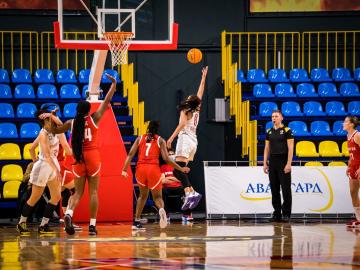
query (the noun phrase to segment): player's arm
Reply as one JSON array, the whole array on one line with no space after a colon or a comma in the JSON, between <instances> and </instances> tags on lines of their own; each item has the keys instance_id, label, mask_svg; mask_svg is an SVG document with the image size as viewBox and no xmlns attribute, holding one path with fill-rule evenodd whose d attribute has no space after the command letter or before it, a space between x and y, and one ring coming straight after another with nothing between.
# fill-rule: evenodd
<instances>
[{"instance_id":1,"label":"player's arm","mask_svg":"<svg viewBox=\"0 0 360 270\"><path fill-rule=\"evenodd\" d=\"M36 148L39 144L39 135L33 142L30 147L29 150L30 155L33 162L37 161L38 159L37 155L36 157L36 151L35 153Z\"/></svg>"},{"instance_id":2,"label":"player's arm","mask_svg":"<svg viewBox=\"0 0 360 270\"><path fill-rule=\"evenodd\" d=\"M357 132L354 137L354 139L355 143L359 145L360 147L360 132Z\"/></svg>"},{"instance_id":3,"label":"player's arm","mask_svg":"<svg viewBox=\"0 0 360 270\"><path fill-rule=\"evenodd\" d=\"M122 176L127 177L128 177L127 171L128 167L129 166L131 161L135 155L138 149L141 137L138 137L135 141L130 150L128 155L127 156L123 165L122 172Z\"/></svg>"},{"instance_id":4,"label":"player's arm","mask_svg":"<svg viewBox=\"0 0 360 270\"><path fill-rule=\"evenodd\" d=\"M291 129L290 128L286 128L286 136L287 140L288 154L287 163L284 169L285 174L286 173L289 173L291 170L291 166L293 157L294 149L294 137Z\"/></svg>"},{"instance_id":5,"label":"player's arm","mask_svg":"<svg viewBox=\"0 0 360 270\"><path fill-rule=\"evenodd\" d=\"M71 120L67 120L64 124L60 125L56 126L58 125L52 125L51 130L51 132L55 134L59 134L63 133L67 131L71 128L71 124L73 120L74 119L69 119Z\"/></svg>"},{"instance_id":6,"label":"player's arm","mask_svg":"<svg viewBox=\"0 0 360 270\"><path fill-rule=\"evenodd\" d=\"M160 139L160 145L161 155L164 161L169 165L176 169L185 173L187 173L191 170L187 167L182 167L180 166L169 157L167 149L165 140L161 138Z\"/></svg>"},{"instance_id":7,"label":"player's arm","mask_svg":"<svg viewBox=\"0 0 360 270\"><path fill-rule=\"evenodd\" d=\"M169 148L170 150L173 141L177 136L181 130L185 127L187 119L187 117L185 111L181 111L180 114L180 119L179 123L176 128L172 135L170 137L167 142L167 148Z\"/></svg>"},{"instance_id":8,"label":"player's arm","mask_svg":"<svg viewBox=\"0 0 360 270\"><path fill-rule=\"evenodd\" d=\"M268 174L269 169L268 164L268 160L270 149L270 145L268 132L267 131L266 137L264 150L263 163L263 169L265 174Z\"/></svg>"},{"instance_id":9,"label":"player's arm","mask_svg":"<svg viewBox=\"0 0 360 270\"><path fill-rule=\"evenodd\" d=\"M39 142L41 146L42 154L44 157L45 161L49 164L51 168L55 171L57 180L61 181L61 176L59 171L52 159L50 155L50 147L47 136L42 132L40 132L39 137Z\"/></svg>"},{"instance_id":10,"label":"player's arm","mask_svg":"<svg viewBox=\"0 0 360 270\"><path fill-rule=\"evenodd\" d=\"M59 139L60 143L62 146L64 150L66 155L73 155L72 150L66 139L66 137L64 133L60 134L59 135Z\"/></svg>"},{"instance_id":11,"label":"player's arm","mask_svg":"<svg viewBox=\"0 0 360 270\"><path fill-rule=\"evenodd\" d=\"M197 96L198 96L201 101L202 99L205 87L206 78L208 70L208 66L207 66L202 69L202 76L200 84L198 89Z\"/></svg>"},{"instance_id":12,"label":"player's arm","mask_svg":"<svg viewBox=\"0 0 360 270\"><path fill-rule=\"evenodd\" d=\"M100 105L96 112L91 116L93 119L96 125L97 125L100 120L105 112L116 90L116 79L108 74L106 74L106 77L111 80L112 83L109 90L106 95L104 100L103 101Z\"/></svg>"}]
</instances>

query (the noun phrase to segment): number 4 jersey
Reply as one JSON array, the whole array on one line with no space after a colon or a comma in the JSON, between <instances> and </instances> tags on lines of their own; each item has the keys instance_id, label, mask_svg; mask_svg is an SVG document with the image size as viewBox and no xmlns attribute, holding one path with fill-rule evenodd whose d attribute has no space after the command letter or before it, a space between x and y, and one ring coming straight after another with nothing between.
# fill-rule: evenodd
<instances>
[{"instance_id":1,"label":"number 4 jersey","mask_svg":"<svg viewBox=\"0 0 360 270\"><path fill-rule=\"evenodd\" d=\"M160 165L159 164L159 159L161 151L160 150L160 140L161 136L155 135L153 139L149 141L147 141L150 135L146 134L148 135L142 135L140 139L139 145L138 160L137 165L146 164Z\"/></svg>"},{"instance_id":2,"label":"number 4 jersey","mask_svg":"<svg viewBox=\"0 0 360 270\"><path fill-rule=\"evenodd\" d=\"M83 144L83 151L98 149L97 135L98 129L98 128L93 119L91 116L86 116L85 119L84 139Z\"/></svg>"}]
</instances>

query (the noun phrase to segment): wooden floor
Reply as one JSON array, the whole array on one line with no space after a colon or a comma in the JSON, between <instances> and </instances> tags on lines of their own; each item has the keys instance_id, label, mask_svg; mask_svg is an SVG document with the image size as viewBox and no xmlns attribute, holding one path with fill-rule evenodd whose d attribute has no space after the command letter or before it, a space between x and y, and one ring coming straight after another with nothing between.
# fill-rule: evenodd
<instances>
[{"instance_id":1,"label":"wooden floor","mask_svg":"<svg viewBox=\"0 0 360 270\"><path fill-rule=\"evenodd\" d=\"M62 227L55 228L57 232L54 236L40 237L36 231L37 227L32 227L32 236L20 237L13 226L1 226L0 231L0 269L157 269L309 269L360 269L360 230L347 230L344 224L313 222L309 223L275 224L268 223L256 224L252 222L225 221L206 221L192 224L171 223L166 229L161 230L156 223L145 224L146 232L132 232L130 224L98 224L98 237L88 237L86 224L82 232L70 237L65 234Z\"/></svg>"}]
</instances>

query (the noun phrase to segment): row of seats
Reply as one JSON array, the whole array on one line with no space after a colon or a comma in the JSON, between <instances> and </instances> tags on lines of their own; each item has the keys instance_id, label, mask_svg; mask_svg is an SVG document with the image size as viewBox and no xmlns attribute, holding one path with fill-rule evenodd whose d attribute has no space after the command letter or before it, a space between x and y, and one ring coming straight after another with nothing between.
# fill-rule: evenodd
<instances>
[{"instance_id":1,"label":"row of seats","mask_svg":"<svg viewBox=\"0 0 360 270\"><path fill-rule=\"evenodd\" d=\"M280 83L275 86L275 95L273 92L270 85L261 83L254 85L253 90L253 95L258 98L281 97L289 98L300 97L306 98L311 97L339 97L340 95L346 97L359 97L360 95L359 89L357 84L353 83L342 83L340 86L340 93L338 93L335 84L331 83L323 83L319 84L318 88L318 92L316 92L314 85L309 83L302 83L297 85L296 90L296 94L291 84L287 83Z\"/></svg>"},{"instance_id":2,"label":"row of seats","mask_svg":"<svg viewBox=\"0 0 360 270\"><path fill-rule=\"evenodd\" d=\"M19 160L23 159L26 160L30 160L31 158L29 150L31 146L31 142L24 145L22 155L21 153L19 145L14 143L5 143L0 145L0 160ZM36 153L38 153L38 146L36 149Z\"/></svg>"},{"instance_id":3,"label":"row of seats","mask_svg":"<svg viewBox=\"0 0 360 270\"><path fill-rule=\"evenodd\" d=\"M320 102L313 101L309 101L304 103L302 112L298 102L288 101L281 104L281 110L284 116L293 116L297 117L302 116L310 116L308 117L317 116L337 116L356 115L360 115L360 101L352 101L348 103L348 110L346 111L343 103L339 101L330 101L325 104L325 112ZM273 102L262 102L259 107L259 115L263 117L267 117L271 116L272 112L279 109L277 104Z\"/></svg>"},{"instance_id":4,"label":"row of seats","mask_svg":"<svg viewBox=\"0 0 360 270\"><path fill-rule=\"evenodd\" d=\"M37 89L37 93L35 97L35 92L33 86L29 84L19 84L15 86L14 93L14 98L19 99L35 99L36 97L40 99L55 99L59 98L57 90L55 85L51 84L40 84ZM86 98L86 93L88 89L88 85L84 85L82 88L82 93L80 93L79 87L74 84L65 84L60 87L60 98L65 99L75 99ZM0 84L0 98L5 99L9 99L13 98L10 86L5 84Z\"/></svg>"},{"instance_id":5,"label":"row of seats","mask_svg":"<svg viewBox=\"0 0 360 270\"><path fill-rule=\"evenodd\" d=\"M305 122L301 121L293 121L289 122L288 126L292 131L294 135L295 136L346 136L347 132L343 130L343 121L334 121L332 131L330 130L330 126L328 122L324 121L315 121L311 122L310 127L310 132ZM272 128L273 124L270 120L266 125L266 129Z\"/></svg>"},{"instance_id":6,"label":"row of seats","mask_svg":"<svg viewBox=\"0 0 360 270\"><path fill-rule=\"evenodd\" d=\"M316 150L316 147L314 143L310 141L301 141L296 144L296 156L299 157L320 157L318 156L325 157L348 157L349 155L347 144L347 142L342 142L341 152L340 152L338 144L334 141L323 141L319 143L319 151Z\"/></svg>"},{"instance_id":7,"label":"row of seats","mask_svg":"<svg viewBox=\"0 0 360 270\"><path fill-rule=\"evenodd\" d=\"M21 103L17 106L16 113L16 117L19 118L34 118L34 115L37 110L37 108L35 104L31 103ZM14 112L13 105L8 103L0 103L0 118L15 118L15 114ZM76 114L77 103L68 103L64 105L63 110L63 117L68 118L74 118ZM59 105L55 103L44 103L46 104L42 104L40 108L44 108L45 106L51 109L55 109L56 108L58 109L57 114L57 116L62 117L61 111Z\"/></svg>"},{"instance_id":8,"label":"row of seats","mask_svg":"<svg viewBox=\"0 0 360 270\"><path fill-rule=\"evenodd\" d=\"M40 125L36 123L31 122L29 123L23 123L20 128L20 138L36 138L38 135L40 131ZM12 138L19 138L19 136L16 125L13 123L0 123L0 138L2 139L7 138L11 139Z\"/></svg>"},{"instance_id":9,"label":"row of seats","mask_svg":"<svg viewBox=\"0 0 360 270\"><path fill-rule=\"evenodd\" d=\"M307 162L303 165L306 166L323 166L325 165L321 162L317 161L309 161L311 162ZM344 162L340 161L333 161L328 163L328 166L346 166L348 165Z\"/></svg>"},{"instance_id":10,"label":"row of seats","mask_svg":"<svg viewBox=\"0 0 360 270\"><path fill-rule=\"evenodd\" d=\"M284 69L273 69L269 70L268 74L268 78L266 78L264 70L260 69L252 69L248 70L246 79L243 70L238 70L237 75L237 80L241 82L259 83L264 82L272 82L276 83L283 82L311 82L309 81L318 82L329 82L333 81L337 82L352 81L360 81L360 67L354 70L354 77L352 77L349 69L345 68L337 68L333 69L331 79L327 69L321 68L315 68L310 71L310 79L306 70L301 68L297 68L290 70L289 79Z\"/></svg>"},{"instance_id":11,"label":"row of seats","mask_svg":"<svg viewBox=\"0 0 360 270\"><path fill-rule=\"evenodd\" d=\"M89 83L90 69L84 69L79 72L77 80L74 70L70 69L60 69L56 74L56 83L78 83L76 82L84 83ZM12 73L11 78L11 82L16 83L32 83L33 81L32 76L30 71L26 69L15 69ZM37 69L34 74L34 83L55 83L55 78L52 70L46 69ZM112 83L105 75L106 73L111 75L116 79L119 84L120 78L118 72L111 69L107 69L103 71L101 82L104 83ZM4 69L0 69L0 83L10 83L8 71Z\"/></svg>"}]
</instances>

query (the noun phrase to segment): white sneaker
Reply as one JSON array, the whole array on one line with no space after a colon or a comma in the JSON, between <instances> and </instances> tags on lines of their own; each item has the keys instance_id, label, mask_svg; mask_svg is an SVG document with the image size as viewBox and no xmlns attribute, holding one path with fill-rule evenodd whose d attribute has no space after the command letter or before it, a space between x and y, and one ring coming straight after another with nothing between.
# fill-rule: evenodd
<instances>
[{"instance_id":1,"label":"white sneaker","mask_svg":"<svg viewBox=\"0 0 360 270\"><path fill-rule=\"evenodd\" d=\"M165 211L162 207L159 211L160 218L160 222L159 222L161 230L162 229L167 227L167 216Z\"/></svg>"}]
</instances>

